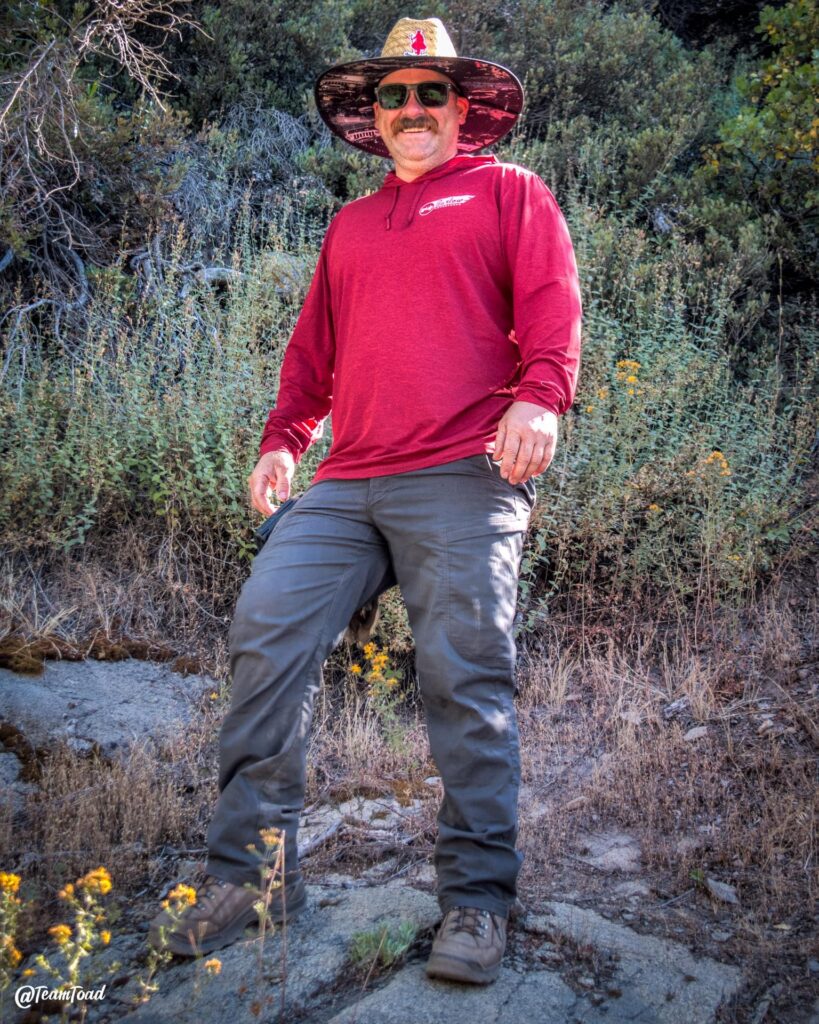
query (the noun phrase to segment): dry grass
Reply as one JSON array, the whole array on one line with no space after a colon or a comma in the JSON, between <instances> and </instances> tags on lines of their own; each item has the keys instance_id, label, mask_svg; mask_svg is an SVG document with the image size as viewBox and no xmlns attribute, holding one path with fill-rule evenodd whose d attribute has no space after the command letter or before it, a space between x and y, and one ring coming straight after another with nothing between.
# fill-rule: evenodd
<instances>
[{"instance_id":1,"label":"dry grass","mask_svg":"<svg viewBox=\"0 0 819 1024\"><path fill-rule=\"evenodd\" d=\"M22 816L13 814L11 801L0 800L0 865L23 876L28 909L24 916L23 941L41 949L45 929L60 912L56 894L67 883L100 864L109 869L120 900L151 890L153 900L166 879L168 864L192 852L202 852L204 830L216 793L214 769L214 720L210 717L187 726L185 733L166 740L131 745L120 757L108 760L94 753L80 753L63 743L46 752L25 752L24 779L37 782L37 791L26 796Z\"/></svg>"},{"instance_id":2,"label":"dry grass","mask_svg":"<svg viewBox=\"0 0 819 1024\"><path fill-rule=\"evenodd\" d=\"M817 896L817 767L816 598L782 590L768 594L753 609L702 616L689 628L633 618L612 623L557 619L521 652L518 709L522 745L521 846L525 854L520 893L529 906L564 893L618 913L624 902L612 892L619 875L591 868L579 859L586 834L614 829L633 835L641 847L639 877L652 894L642 905L644 927L679 934L694 948L737 963L752 977L788 979L789 998L798 1001L801 983L792 974L812 953L816 924L812 908ZM121 893L137 893L136 920L152 915L160 889L204 853L204 835L216 795L218 715L209 715L171 746L133 748L123 761L110 763L60 748L25 771L41 788L14 828L9 808L0 802L0 868L20 871L39 893L38 918L29 922L31 937L46 925L58 886L99 863L108 866ZM119 556L101 568L89 552L45 567L24 559L6 560L0 573L5 632L23 639L23 650L75 656L142 650L143 656L192 656L193 663L225 673L226 599L206 581L208 562L202 550L187 552L187 570L155 558L149 537L133 533ZM308 802L340 801L356 793L421 798L415 845L400 857L429 859L438 797L422 780L434 773L413 680L408 681L403 748L393 746L348 676L351 652L342 648L331 658L317 703L309 756ZM307 862L308 876L318 880L324 870L358 870L395 851L340 835ZM735 886L737 905L716 904L703 889L706 876ZM222 579L239 583L240 567L222 565ZM716 925L733 936L716 947L709 936ZM706 735L685 739L690 729L703 726ZM190 629L191 647L179 644Z\"/></svg>"},{"instance_id":3,"label":"dry grass","mask_svg":"<svg viewBox=\"0 0 819 1024\"><path fill-rule=\"evenodd\" d=\"M738 963L752 980L748 998L753 1001L755 986L786 978L792 1007L807 998L810 982L805 963L815 952L815 902L819 894L819 790L816 785L817 713L815 599L792 601L771 595L741 616L714 617L707 638L677 631L665 645L633 643L627 651L600 633L591 645L570 626L552 656L523 657L519 711L523 759L520 844L526 855L521 880L524 897L535 903L563 891L617 915L625 901L611 890L622 875L593 868L579 860L587 833L622 832L637 839L641 854L639 877L655 898L643 902L644 925L665 934L669 928L699 951ZM734 886L737 904L713 901L704 887L706 877ZM711 936L716 929L732 938L717 945ZM686 739L687 732L704 725L706 734Z\"/></svg>"},{"instance_id":4,"label":"dry grass","mask_svg":"<svg viewBox=\"0 0 819 1024\"><path fill-rule=\"evenodd\" d=\"M98 550L91 541L79 551L35 557L24 554L4 555L0 561L0 663L21 671L33 671L44 657L114 659L132 657L171 661L180 657L188 670L202 670L223 678L227 671L227 633L233 606L249 567L226 560L216 538L179 540L168 536L164 526L153 533L144 523L139 527L123 527Z\"/></svg>"}]
</instances>

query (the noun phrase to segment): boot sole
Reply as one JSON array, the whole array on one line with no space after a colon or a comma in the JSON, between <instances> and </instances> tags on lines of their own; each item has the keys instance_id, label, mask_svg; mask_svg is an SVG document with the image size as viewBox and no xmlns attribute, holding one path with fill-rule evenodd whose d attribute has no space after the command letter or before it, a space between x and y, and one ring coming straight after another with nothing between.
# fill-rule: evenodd
<instances>
[{"instance_id":1,"label":"boot sole","mask_svg":"<svg viewBox=\"0 0 819 1024\"><path fill-rule=\"evenodd\" d=\"M489 967L485 967L473 961L442 955L436 954L431 956L426 967L426 973L428 977L481 985L490 984L496 980L500 971L501 962Z\"/></svg>"},{"instance_id":2,"label":"boot sole","mask_svg":"<svg viewBox=\"0 0 819 1024\"><path fill-rule=\"evenodd\" d=\"M194 942L192 929L185 937L176 933L169 933L162 942L158 933L152 930L149 935L149 942L155 948L169 951L177 955L189 957L207 954L237 941L251 925L258 924L258 913L251 907L243 917L203 940ZM300 913L307 904L307 889L303 889L286 901L286 919L289 921ZM269 916L274 923L282 923L285 919L285 915L280 912L270 911Z\"/></svg>"}]
</instances>

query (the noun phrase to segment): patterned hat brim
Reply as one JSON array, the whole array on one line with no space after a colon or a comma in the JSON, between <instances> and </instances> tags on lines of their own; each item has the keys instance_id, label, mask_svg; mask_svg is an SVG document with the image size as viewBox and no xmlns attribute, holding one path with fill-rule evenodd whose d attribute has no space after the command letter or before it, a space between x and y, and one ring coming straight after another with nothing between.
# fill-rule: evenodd
<instances>
[{"instance_id":1,"label":"patterned hat brim","mask_svg":"<svg viewBox=\"0 0 819 1024\"><path fill-rule=\"evenodd\" d=\"M335 66L322 73L316 83L314 91L318 111L330 130L345 142L363 151L383 157L390 156L374 124L374 88L382 78L393 71L405 68L426 68L438 71L451 79L469 100L469 108L465 122L459 129L458 153L471 153L495 143L510 131L522 111L524 100L523 87L512 71L498 64L483 60L461 57L417 57L398 56L364 59Z\"/></svg>"}]
</instances>

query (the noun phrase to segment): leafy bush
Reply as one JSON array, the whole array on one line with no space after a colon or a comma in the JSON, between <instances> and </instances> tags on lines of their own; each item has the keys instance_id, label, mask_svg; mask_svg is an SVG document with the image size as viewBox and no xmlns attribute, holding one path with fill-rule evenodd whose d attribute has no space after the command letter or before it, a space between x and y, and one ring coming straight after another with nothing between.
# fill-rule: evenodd
<instances>
[{"instance_id":1,"label":"leafy bush","mask_svg":"<svg viewBox=\"0 0 819 1024\"><path fill-rule=\"evenodd\" d=\"M236 105L272 107L296 115L303 113L305 93L310 90L318 72L331 65L358 56L347 40L351 11L345 0L276 0L263 4L250 0L221 0L219 4L195 3L193 9L206 34L188 34L171 50L182 83L177 91L179 101L191 114L195 122L218 119L225 108Z\"/></svg>"},{"instance_id":2,"label":"leafy bush","mask_svg":"<svg viewBox=\"0 0 819 1024\"><path fill-rule=\"evenodd\" d=\"M723 341L730 308L731 278L703 283L697 265L687 265L673 251L649 255L629 237L641 232L607 218L598 228L591 217L578 237L585 288L583 373L575 407L564 423L564 435L554 465L540 481L540 497L524 567L523 590L530 627L549 609L548 595L558 592L593 606L621 601L672 598L680 605L693 596L722 601L748 593L789 548L804 548L800 484L808 473L816 410L812 397L819 361L815 355L800 366L799 386L787 387L776 364L760 365L746 382L737 379ZM607 270L613 249L622 254L614 280ZM698 308L690 304L693 283L700 291Z\"/></svg>"},{"instance_id":3,"label":"leafy bush","mask_svg":"<svg viewBox=\"0 0 819 1024\"><path fill-rule=\"evenodd\" d=\"M716 182L727 196L744 196L765 223L773 246L786 252L789 262L807 278L814 278L817 261L817 227L819 223L819 119L816 112L816 97L819 90L819 65L816 60L816 41L819 36L819 11L815 0L792 0L779 9L767 5L761 12L757 32L765 38L773 52L760 60L742 60L732 82L730 96L733 109L719 127L718 140L704 149L705 165L698 171L697 182Z\"/></svg>"},{"instance_id":4,"label":"leafy bush","mask_svg":"<svg viewBox=\"0 0 819 1024\"><path fill-rule=\"evenodd\" d=\"M282 300L264 268L272 253L236 253L236 268L247 272L231 280L224 298L201 287L184 295L179 276L171 270L150 300L136 304L116 276L100 279L88 312L86 326L62 352L42 343L25 320L7 350L0 404L2 467L0 474L0 527L11 547L43 545L65 548L83 543L91 530L108 531L117 523L137 521L148 514L161 517L169 534L216 532L247 557L251 550L244 482L254 463L267 410L273 403L278 366L296 314L292 305ZM319 444L299 469L302 483L323 450ZM182 242L168 260L172 266L183 262Z\"/></svg>"}]
</instances>

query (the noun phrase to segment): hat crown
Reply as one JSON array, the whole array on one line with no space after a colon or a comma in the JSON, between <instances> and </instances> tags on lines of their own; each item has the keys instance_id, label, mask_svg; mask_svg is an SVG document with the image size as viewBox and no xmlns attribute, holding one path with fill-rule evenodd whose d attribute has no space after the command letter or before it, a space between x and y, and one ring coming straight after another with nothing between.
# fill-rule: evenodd
<instances>
[{"instance_id":1,"label":"hat crown","mask_svg":"<svg viewBox=\"0 0 819 1024\"><path fill-rule=\"evenodd\" d=\"M438 18L422 19L402 18L392 27L381 53L381 57L417 57L421 58L438 57L458 57L445 26Z\"/></svg>"}]
</instances>

